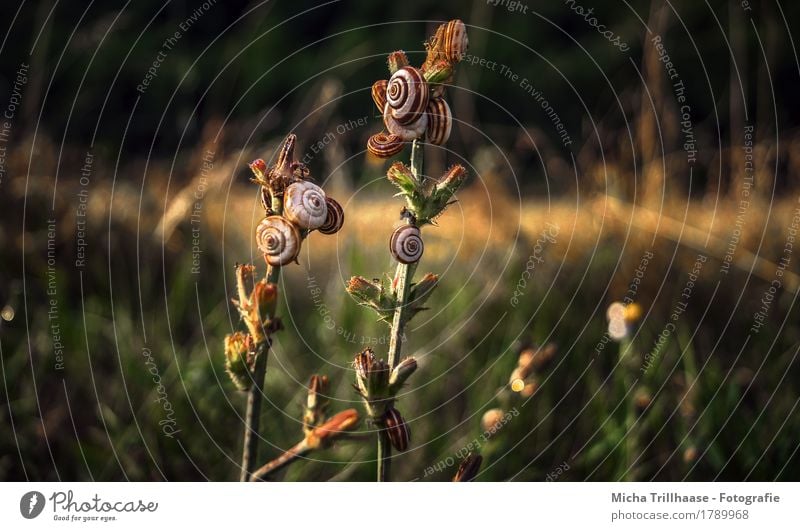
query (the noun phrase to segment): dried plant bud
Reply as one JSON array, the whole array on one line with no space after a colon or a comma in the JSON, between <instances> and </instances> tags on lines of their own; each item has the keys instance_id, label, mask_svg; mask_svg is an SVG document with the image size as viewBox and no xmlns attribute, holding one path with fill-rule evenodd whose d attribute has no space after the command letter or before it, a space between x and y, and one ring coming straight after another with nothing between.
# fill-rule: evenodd
<instances>
[{"instance_id":1,"label":"dried plant bud","mask_svg":"<svg viewBox=\"0 0 800 531\"><path fill-rule=\"evenodd\" d=\"M453 478L453 482L469 482L473 481L479 472L482 461L482 456L478 454L474 454L470 453L462 462L459 467L457 472Z\"/></svg>"},{"instance_id":2,"label":"dried plant bud","mask_svg":"<svg viewBox=\"0 0 800 531\"><path fill-rule=\"evenodd\" d=\"M524 398L529 398L535 394L539 387L538 381L532 380L527 383L519 393Z\"/></svg>"},{"instance_id":3,"label":"dried plant bud","mask_svg":"<svg viewBox=\"0 0 800 531\"><path fill-rule=\"evenodd\" d=\"M416 371L418 365L416 360L412 357L409 357L402 360L393 370L389 379L390 393L394 395L411 375Z\"/></svg>"},{"instance_id":4,"label":"dried plant bud","mask_svg":"<svg viewBox=\"0 0 800 531\"><path fill-rule=\"evenodd\" d=\"M323 396L327 393L328 385L328 380L327 376L321 375L312 375L309 384L305 410L303 419L304 425L304 430L308 433L324 419L326 410L329 403Z\"/></svg>"},{"instance_id":5,"label":"dried plant bud","mask_svg":"<svg viewBox=\"0 0 800 531\"><path fill-rule=\"evenodd\" d=\"M355 356L354 364L358 389L364 398L369 401L379 400L385 398L388 384L389 371L384 361L376 359L374 353L371 348L367 348Z\"/></svg>"},{"instance_id":6,"label":"dried plant bud","mask_svg":"<svg viewBox=\"0 0 800 531\"><path fill-rule=\"evenodd\" d=\"M458 189L463 183L466 178L466 170L462 165L458 164L449 168L435 188L434 192L437 197L441 197L445 201L449 201Z\"/></svg>"},{"instance_id":7,"label":"dried plant bud","mask_svg":"<svg viewBox=\"0 0 800 531\"><path fill-rule=\"evenodd\" d=\"M252 368L254 356L252 337L248 334L243 332L234 332L236 333L226 335L224 339L225 367L228 374L237 389L244 391L250 388L252 384L252 379L250 372Z\"/></svg>"},{"instance_id":8,"label":"dried plant bud","mask_svg":"<svg viewBox=\"0 0 800 531\"><path fill-rule=\"evenodd\" d=\"M348 409L335 415L320 426L314 429L306 438L306 442L310 448L317 448L329 445L338 437L357 426L359 419L359 413L354 409Z\"/></svg>"},{"instance_id":9,"label":"dried plant bud","mask_svg":"<svg viewBox=\"0 0 800 531\"><path fill-rule=\"evenodd\" d=\"M241 305L245 304L249 297L248 293L251 293L254 283L255 266L251 264L236 264L235 274L236 280L237 294L239 298L237 302Z\"/></svg>"},{"instance_id":10,"label":"dried plant bud","mask_svg":"<svg viewBox=\"0 0 800 531\"><path fill-rule=\"evenodd\" d=\"M393 74L402 68L410 65L408 58L404 51L396 51L389 54L387 62L390 74Z\"/></svg>"},{"instance_id":11,"label":"dried plant bud","mask_svg":"<svg viewBox=\"0 0 800 531\"><path fill-rule=\"evenodd\" d=\"M407 425L398 410L390 406L385 412L383 420L384 426L390 442L393 447L398 451L402 452L408 449L410 438L410 433Z\"/></svg>"},{"instance_id":12,"label":"dried plant bud","mask_svg":"<svg viewBox=\"0 0 800 531\"><path fill-rule=\"evenodd\" d=\"M276 284L267 282L265 278L256 283L253 289L252 296L253 303L258 309L259 316L262 323L269 320L269 316L274 315L277 302L277 293L278 289Z\"/></svg>"},{"instance_id":13,"label":"dried plant bud","mask_svg":"<svg viewBox=\"0 0 800 531\"><path fill-rule=\"evenodd\" d=\"M641 413L649 407L652 401L652 397L648 389L644 388L638 390L634 398L635 408L636 406L637 411Z\"/></svg>"}]
</instances>

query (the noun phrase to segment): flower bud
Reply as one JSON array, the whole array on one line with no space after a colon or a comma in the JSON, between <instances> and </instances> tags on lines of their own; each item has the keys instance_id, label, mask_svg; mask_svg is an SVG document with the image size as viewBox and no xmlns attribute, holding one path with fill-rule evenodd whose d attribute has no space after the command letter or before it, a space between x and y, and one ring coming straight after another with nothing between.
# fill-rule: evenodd
<instances>
[{"instance_id":1,"label":"flower bud","mask_svg":"<svg viewBox=\"0 0 800 531\"><path fill-rule=\"evenodd\" d=\"M438 284L438 275L427 273L421 280L412 286L409 297L409 318L421 311L427 309L424 305Z\"/></svg>"},{"instance_id":2,"label":"flower bud","mask_svg":"<svg viewBox=\"0 0 800 531\"><path fill-rule=\"evenodd\" d=\"M441 60L433 63L424 68L423 74L426 80L430 84L438 84L447 83L452 80L453 70L452 65L447 61Z\"/></svg>"},{"instance_id":3,"label":"flower bud","mask_svg":"<svg viewBox=\"0 0 800 531\"><path fill-rule=\"evenodd\" d=\"M388 383L388 368L383 360L376 359L372 349L368 348L355 356L354 365L356 373L357 388L365 399L369 401L374 401L385 397Z\"/></svg>"},{"instance_id":4,"label":"flower bud","mask_svg":"<svg viewBox=\"0 0 800 531\"><path fill-rule=\"evenodd\" d=\"M410 63L406 54L402 51L396 51L389 54L387 62L390 74L393 74L403 67L408 66Z\"/></svg>"},{"instance_id":5,"label":"flower bud","mask_svg":"<svg viewBox=\"0 0 800 531\"><path fill-rule=\"evenodd\" d=\"M396 305L396 300L378 279L371 281L359 276L353 276L349 282L345 290L358 300L359 304L370 307L378 313L381 319L390 321Z\"/></svg>"},{"instance_id":6,"label":"flower bud","mask_svg":"<svg viewBox=\"0 0 800 531\"><path fill-rule=\"evenodd\" d=\"M419 195L419 190L420 184L414 176L410 168L400 162L396 162L387 170L387 179L400 190L403 195L410 197L414 197Z\"/></svg>"},{"instance_id":7,"label":"flower bud","mask_svg":"<svg viewBox=\"0 0 800 531\"><path fill-rule=\"evenodd\" d=\"M267 172L267 166L264 160L259 158L249 163L249 167L257 180L263 181L265 176Z\"/></svg>"},{"instance_id":8,"label":"flower bud","mask_svg":"<svg viewBox=\"0 0 800 531\"><path fill-rule=\"evenodd\" d=\"M270 316L274 315L277 303L277 293L278 289L276 284L267 282L265 278L254 284L252 295L252 303L257 308L260 319L262 323L267 322L270 318Z\"/></svg>"},{"instance_id":9,"label":"flower bud","mask_svg":"<svg viewBox=\"0 0 800 531\"><path fill-rule=\"evenodd\" d=\"M309 384L306 405L303 420L304 426L304 430L308 433L324 419L325 411L328 406L328 401L323 397L327 393L328 385L328 376L312 375Z\"/></svg>"},{"instance_id":10,"label":"flower bud","mask_svg":"<svg viewBox=\"0 0 800 531\"><path fill-rule=\"evenodd\" d=\"M224 341L225 365L226 371L234 384L239 390L246 390L250 388L252 384L251 372L254 357L252 337L249 334L237 331L232 334L225 335Z\"/></svg>"},{"instance_id":11,"label":"flower bud","mask_svg":"<svg viewBox=\"0 0 800 531\"><path fill-rule=\"evenodd\" d=\"M462 462L459 467L457 472L453 478L453 482L472 482L479 472L482 461L482 456L478 454L474 454L470 453Z\"/></svg>"},{"instance_id":12,"label":"flower bud","mask_svg":"<svg viewBox=\"0 0 800 531\"><path fill-rule=\"evenodd\" d=\"M456 164L447 170L440 181L436 186L436 191L437 195L446 193L448 201L463 183L466 178L466 170L461 164Z\"/></svg>"},{"instance_id":13,"label":"flower bud","mask_svg":"<svg viewBox=\"0 0 800 531\"><path fill-rule=\"evenodd\" d=\"M389 379L390 393L395 394L410 376L412 374L416 371L418 365L416 360L412 357L409 357L402 360L393 370Z\"/></svg>"},{"instance_id":14,"label":"flower bud","mask_svg":"<svg viewBox=\"0 0 800 531\"><path fill-rule=\"evenodd\" d=\"M410 439L410 433L406 423L398 411L394 408L390 407L385 412L383 420L384 426L390 442L393 447L398 451L402 452L407 449Z\"/></svg>"}]
</instances>

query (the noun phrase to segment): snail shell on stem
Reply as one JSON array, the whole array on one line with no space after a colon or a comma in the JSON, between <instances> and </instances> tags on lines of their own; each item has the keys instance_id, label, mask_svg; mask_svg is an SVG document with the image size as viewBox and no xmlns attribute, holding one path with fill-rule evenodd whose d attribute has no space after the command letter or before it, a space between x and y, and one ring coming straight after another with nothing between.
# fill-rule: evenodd
<instances>
[{"instance_id":1,"label":"snail shell on stem","mask_svg":"<svg viewBox=\"0 0 800 531\"><path fill-rule=\"evenodd\" d=\"M386 90L386 100L391 110L392 117L401 125L406 125L415 121L424 113L428 103L429 93L429 87L422 73L416 68L409 66L405 66L393 74L388 82Z\"/></svg>"},{"instance_id":2,"label":"snail shell on stem","mask_svg":"<svg viewBox=\"0 0 800 531\"><path fill-rule=\"evenodd\" d=\"M419 228L413 225L403 225L395 230L390 239L390 252L397 261L404 264L410 264L419 261L424 251L424 245Z\"/></svg>"},{"instance_id":3,"label":"snail shell on stem","mask_svg":"<svg viewBox=\"0 0 800 531\"><path fill-rule=\"evenodd\" d=\"M330 197L326 197L327 209L327 216L324 224L317 229L321 234L333 234L337 232L342 228L344 221L344 213L342 207L337 201Z\"/></svg>"},{"instance_id":4,"label":"snail shell on stem","mask_svg":"<svg viewBox=\"0 0 800 531\"><path fill-rule=\"evenodd\" d=\"M457 62L462 60L468 49L468 38L466 28L463 22L458 19L449 21L444 32L444 52L450 62Z\"/></svg>"},{"instance_id":5,"label":"snail shell on stem","mask_svg":"<svg viewBox=\"0 0 800 531\"><path fill-rule=\"evenodd\" d=\"M383 112L385 106L387 101L387 92L388 80L380 80L375 82L372 86L371 92L373 100L378 108L379 112Z\"/></svg>"},{"instance_id":6,"label":"snail shell on stem","mask_svg":"<svg viewBox=\"0 0 800 531\"><path fill-rule=\"evenodd\" d=\"M404 142L400 136L392 134L387 134L385 131L371 136L367 143L367 147L368 151L377 157L382 158L388 158L402 151Z\"/></svg>"},{"instance_id":7,"label":"snail shell on stem","mask_svg":"<svg viewBox=\"0 0 800 531\"><path fill-rule=\"evenodd\" d=\"M391 407L385 411L383 420L388 437L391 444L397 451L405 451L408 447L410 440L410 432L406 423L399 412L395 408Z\"/></svg>"},{"instance_id":8,"label":"snail shell on stem","mask_svg":"<svg viewBox=\"0 0 800 531\"><path fill-rule=\"evenodd\" d=\"M402 124L397 121L392 114L390 105L388 102L384 111L384 123L389 133L396 135L406 141L412 141L424 135L428 124L428 119L427 114L423 113L413 122L406 124Z\"/></svg>"},{"instance_id":9,"label":"snail shell on stem","mask_svg":"<svg viewBox=\"0 0 800 531\"><path fill-rule=\"evenodd\" d=\"M303 181L291 184L286 190L284 196L284 216L291 222L301 228L312 230L320 227L325 223L327 214L326 195L320 187L310 182Z\"/></svg>"},{"instance_id":10,"label":"snail shell on stem","mask_svg":"<svg viewBox=\"0 0 800 531\"><path fill-rule=\"evenodd\" d=\"M437 145L443 145L449 138L451 132L453 119L451 111L449 106L445 100L441 98L437 98L430 101L427 110L428 123L427 126L427 136L429 143Z\"/></svg>"},{"instance_id":11,"label":"snail shell on stem","mask_svg":"<svg viewBox=\"0 0 800 531\"><path fill-rule=\"evenodd\" d=\"M267 263L272 266L283 266L294 260L299 253L301 242L301 237L297 228L281 216L269 216L261 220L256 228L256 240L259 250L264 253L264 257Z\"/></svg>"}]
</instances>

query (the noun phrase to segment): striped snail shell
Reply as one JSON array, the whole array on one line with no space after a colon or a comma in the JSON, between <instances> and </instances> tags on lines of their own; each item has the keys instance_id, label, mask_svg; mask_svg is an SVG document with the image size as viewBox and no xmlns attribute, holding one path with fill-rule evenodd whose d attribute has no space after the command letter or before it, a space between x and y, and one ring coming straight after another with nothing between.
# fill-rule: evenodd
<instances>
[{"instance_id":1,"label":"striped snail shell","mask_svg":"<svg viewBox=\"0 0 800 531\"><path fill-rule=\"evenodd\" d=\"M324 224L327 216L326 195L320 187L310 182L301 181L291 184L286 190L284 196L284 215L291 222L301 228L312 230L318 228Z\"/></svg>"},{"instance_id":2,"label":"striped snail shell","mask_svg":"<svg viewBox=\"0 0 800 531\"><path fill-rule=\"evenodd\" d=\"M427 106L429 93L428 85L422 73L416 68L409 66L405 66L393 74L388 82L386 90L386 100L391 110L393 118L402 125L406 125L415 121L424 113Z\"/></svg>"},{"instance_id":3,"label":"striped snail shell","mask_svg":"<svg viewBox=\"0 0 800 531\"><path fill-rule=\"evenodd\" d=\"M261 186L259 193L259 198L262 206L266 212L271 211L272 198L270 190L265 186Z\"/></svg>"},{"instance_id":4,"label":"striped snail shell","mask_svg":"<svg viewBox=\"0 0 800 531\"><path fill-rule=\"evenodd\" d=\"M390 104L387 103L384 113L384 123L389 133L396 135L406 141L412 141L423 136L426 130L428 122L427 114L421 114L414 122L407 124L401 124L396 120L392 114Z\"/></svg>"},{"instance_id":5,"label":"striped snail shell","mask_svg":"<svg viewBox=\"0 0 800 531\"><path fill-rule=\"evenodd\" d=\"M367 147L368 151L377 157L382 158L388 158L402 151L404 145L403 140L400 136L392 134L387 134L385 131L371 136L367 143Z\"/></svg>"},{"instance_id":6,"label":"striped snail shell","mask_svg":"<svg viewBox=\"0 0 800 531\"><path fill-rule=\"evenodd\" d=\"M443 145L449 138L451 131L453 119L451 111L446 101L441 98L437 98L430 101L427 110L428 121L427 128L427 137L429 142L436 145Z\"/></svg>"},{"instance_id":7,"label":"striped snail shell","mask_svg":"<svg viewBox=\"0 0 800 531\"><path fill-rule=\"evenodd\" d=\"M344 213L342 207L337 201L330 197L326 197L327 213L325 223L316 230L323 234L333 234L337 232L342 228L344 221Z\"/></svg>"},{"instance_id":8,"label":"striped snail shell","mask_svg":"<svg viewBox=\"0 0 800 531\"><path fill-rule=\"evenodd\" d=\"M298 229L290 222L280 216L269 216L261 220L256 229L256 240L259 250L264 253L265 261L272 266L282 266L288 264L296 258L300 249L301 239Z\"/></svg>"},{"instance_id":9,"label":"striped snail shell","mask_svg":"<svg viewBox=\"0 0 800 531\"><path fill-rule=\"evenodd\" d=\"M371 92L373 100L378 108L379 112L383 112L385 106L387 101L387 92L388 80L380 80L375 82L372 86Z\"/></svg>"},{"instance_id":10,"label":"striped snail shell","mask_svg":"<svg viewBox=\"0 0 800 531\"><path fill-rule=\"evenodd\" d=\"M417 262L422 256L424 249L424 245L419 228L413 225L403 225L395 230L390 239L390 252L397 261L404 264L409 264Z\"/></svg>"},{"instance_id":11,"label":"striped snail shell","mask_svg":"<svg viewBox=\"0 0 800 531\"><path fill-rule=\"evenodd\" d=\"M384 413L384 425L391 445L398 451L402 452L407 450L410 440L410 432L406 423L399 412L395 408L391 407Z\"/></svg>"},{"instance_id":12,"label":"striped snail shell","mask_svg":"<svg viewBox=\"0 0 800 531\"><path fill-rule=\"evenodd\" d=\"M458 19L448 21L444 34L444 52L450 62L456 62L461 61L468 49L468 38L466 28L463 22Z\"/></svg>"}]
</instances>

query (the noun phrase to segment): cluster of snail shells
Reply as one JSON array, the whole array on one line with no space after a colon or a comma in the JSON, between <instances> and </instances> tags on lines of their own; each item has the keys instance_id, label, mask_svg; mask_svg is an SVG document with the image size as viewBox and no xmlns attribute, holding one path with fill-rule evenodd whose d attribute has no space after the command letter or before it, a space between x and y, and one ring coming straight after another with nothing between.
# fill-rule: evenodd
<instances>
[{"instance_id":1,"label":"cluster of snail shells","mask_svg":"<svg viewBox=\"0 0 800 531\"><path fill-rule=\"evenodd\" d=\"M389 245L392 256L399 262L405 264L410 264L419 261L424 251L424 244L421 235L421 230L416 226L411 224L407 224L399 227L392 233Z\"/></svg>"},{"instance_id":2,"label":"cluster of snail shells","mask_svg":"<svg viewBox=\"0 0 800 531\"><path fill-rule=\"evenodd\" d=\"M274 266L283 266L295 260L299 254L303 235L301 231L317 230L324 234L332 234L340 230L344 222L344 214L341 205L332 198L328 197L320 187L308 181L296 181L287 187L283 196L283 215L270 215L261 220L256 228L256 243L268 264ZM262 204L266 202L262 197Z\"/></svg>"},{"instance_id":3,"label":"cluster of snail shells","mask_svg":"<svg viewBox=\"0 0 800 531\"><path fill-rule=\"evenodd\" d=\"M372 87L372 97L378 109L382 113L387 132L378 133L369 139L368 146L369 151L378 157L387 158L402 150L403 144L425 136L431 144L442 145L448 140L452 126L452 114L446 101L440 97L431 97L431 90L421 71L413 66L404 66L396 71L388 81L384 80L377 81Z\"/></svg>"}]
</instances>

